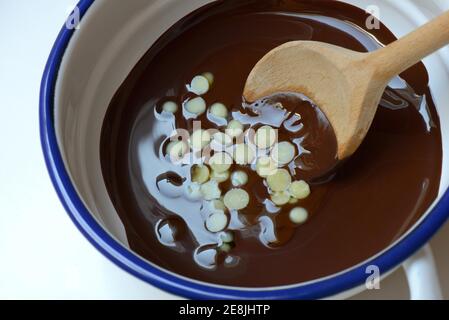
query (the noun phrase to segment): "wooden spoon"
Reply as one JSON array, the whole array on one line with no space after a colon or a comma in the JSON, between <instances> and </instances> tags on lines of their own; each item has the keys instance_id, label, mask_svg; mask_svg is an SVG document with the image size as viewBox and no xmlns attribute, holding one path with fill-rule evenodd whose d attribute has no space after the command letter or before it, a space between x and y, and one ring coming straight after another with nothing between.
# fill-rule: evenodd
<instances>
[{"instance_id":1,"label":"wooden spoon","mask_svg":"<svg viewBox=\"0 0 449 320\"><path fill-rule=\"evenodd\" d=\"M325 114L333 127L337 140L338 147L337 154L338 160L342 160L352 155L357 149L365 137L371 125L381 98L389 82L394 76L399 74L415 64L428 55L449 43L449 11L401 39L385 47L370 53L361 53L324 43L309 41L295 41L286 43L274 49L260 60L249 75L244 90L244 98L249 102L253 102L259 99L276 93L293 92L304 94L313 100Z\"/></svg>"}]
</instances>

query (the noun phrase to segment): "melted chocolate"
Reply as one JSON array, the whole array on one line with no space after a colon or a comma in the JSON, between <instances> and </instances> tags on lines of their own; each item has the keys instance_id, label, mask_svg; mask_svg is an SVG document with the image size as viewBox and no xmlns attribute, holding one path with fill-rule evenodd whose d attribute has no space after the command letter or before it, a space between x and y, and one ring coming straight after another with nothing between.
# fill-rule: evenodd
<instances>
[{"instance_id":1,"label":"melted chocolate","mask_svg":"<svg viewBox=\"0 0 449 320\"><path fill-rule=\"evenodd\" d=\"M440 181L442 154L439 120L428 86L428 76L423 64L418 64L392 81L385 94L366 139L355 155L335 170L335 174L326 181L313 181L313 173L309 169L327 165L334 160L336 141L319 109L306 99L290 94L283 94L250 106L242 104L242 92L247 76L259 59L276 46L291 40L312 40L326 42L359 51L373 50L396 39L384 25L378 30L365 31L366 14L358 8L336 1L250 0L217 1L194 12L177 23L158 40L135 67L113 98L104 122L101 145L101 157L104 178L113 203L125 226L131 248L140 255L164 268L195 279L220 284L255 287L293 284L329 275L359 263L384 249L400 237L419 220L437 195ZM325 156L318 160L305 156L296 159L292 169L298 178L310 180L313 193L299 204L311 214L307 223L298 227L288 220L289 204L278 213L270 213L263 201L267 195L261 179L246 167L250 180L246 188L251 195L251 204L242 212L231 212L230 229L235 230L233 247L228 253L217 251L222 234L210 234L204 227L204 218L208 211L204 204L188 201L182 195L182 187L191 167L175 166L166 161L163 152L168 137L174 128L192 129L192 121L185 121L180 110L174 119L161 119L160 106L164 101L173 100L181 104L189 95L185 87L194 76L211 71L215 76L214 86L204 97L208 104L222 102L233 110L233 115L249 126L257 126L272 121L273 117L263 117L259 111L267 110L275 102L281 102L289 116L280 125L281 140L303 139L301 146L314 154L314 148L325 146ZM295 114L299 114L306 131L295 131L296 120L288 122ZM203 127L217 128L205 115L201 118ZM224 183L222 190L230 188Z\"/></svg>"},{"instance_id":2,"label":"melted chocolate","mask_svg":"<svg viewBox=\"0 0 449 320\"><path fill-rule=\"evenodd\" d=\"M234 119L238 120L242 123L249 126L255 131L262 125L268 125L277 129L277 141L290 141L299 151L293 162L288 165L291 175L297 180L304 180L310 183L321 183L329 180L333 175L336 168L339 164L337 157L337 141L332 126L325 115L314 102L305 96L291 93L279 93L270 97L267 97L255 102L248 106L244 106L243 112L241 111L233 112Z\"/></svg>"}]
</instances>

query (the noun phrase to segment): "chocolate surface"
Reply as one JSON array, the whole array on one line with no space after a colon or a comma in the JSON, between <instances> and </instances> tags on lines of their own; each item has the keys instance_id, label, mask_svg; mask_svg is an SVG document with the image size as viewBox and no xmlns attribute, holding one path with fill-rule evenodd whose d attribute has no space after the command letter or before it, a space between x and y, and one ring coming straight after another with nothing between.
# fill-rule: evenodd
<instances>
[{"instance_id":1,"label":"chocolate surface","mask_svg":"<svg viewBox=\"0 0 449 320\"><path fill-rule=\"evenodd\" d=\"M242 92L247 76L259 59L276 46L291 40L309 40L322 41L359 51L373 50L396 39L384 25L378 30L365 31L366 14L363 10L337 1L312 1L274 0L240 1L226 0L213 3L196 11L177 23L158 40L135 67L113 98L104 122L101 145L101 159L104 178L113 203L125 226L131 248L140 255L162 267L188 277L214 283L239 286L258 287L293 284L329 275L359 263L386 248L418 221L437 195L440 181L442 154L439 120L428 86L428 76L423 64L416 65L392 81L384 96L368 135L359 150L326 180L316 181L308 168L318 168L323 164L333 161L336 147L335 137L317 107L296 95L280 94L273 99L281 102L289 120L298 113L308 135L303 145L311 151L318 146L326 150L322 159L304 156L295 160L294 171L297 178L309 180L312 190L311 196L299 203L311 213L305 225L296 226L289 221L288 212L294 205L288 205L276 214L269 213L263 201L267 196L263 181L249 168L243 168L249 174L250 180L246 189L251 196L250 206L240 212L232 212L230 228L236 231L232 250L227 254L215 250L220 241L220 234L212 234L204 228L205 206L173 194L182 188L188 167L176 166L166 161L162 150L174 128L192 129L192 121L184 120L181 110L176 113L175 119L160 121L162 103L171 99L181 105L190 95L185 87L193 77L204 72L212 72L215 76L213 87L204 97L208 104L222 102L248 127L271 123L275 117L261 115L260 111L267 110L267 101L249 106L242 102ZM281 140L293 141L304 136L304 131L298 132L284 119L280 127ZM204 114L201 119L203 128L217 128ZM163 192L163 188L173 188L171 195ZM231 188L225 184L221 187L225 190Z\"/></svg>"}]
</instances>

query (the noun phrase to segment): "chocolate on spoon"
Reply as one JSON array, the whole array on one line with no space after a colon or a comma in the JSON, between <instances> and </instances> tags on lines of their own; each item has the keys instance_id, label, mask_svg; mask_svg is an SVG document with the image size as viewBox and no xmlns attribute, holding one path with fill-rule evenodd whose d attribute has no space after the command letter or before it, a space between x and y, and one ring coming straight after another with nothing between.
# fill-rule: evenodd
<instances>
[{"instance_id":1,"label":"chocolate on spoon","mask_svg":"<svg viewBox=\"0 0 449 320\"><path fill-rule=\"evenodd\" d=\"M385 47L371 53L361 53L325 43L313 41L295 41L286 43L272 50L257 63L248 77L244 90L244 98L251 102L276 93L289 92L301 93L312 99L326 116L334 130L337 142L336 160L340 161L350 157L358 148L364 139L370 127L382 96L390 80L432 53L449 43L449 11L401 39ZM328 168L320 168L323 175L334 168L335 163L330 160Z\"/></svg>"}]
</instances>

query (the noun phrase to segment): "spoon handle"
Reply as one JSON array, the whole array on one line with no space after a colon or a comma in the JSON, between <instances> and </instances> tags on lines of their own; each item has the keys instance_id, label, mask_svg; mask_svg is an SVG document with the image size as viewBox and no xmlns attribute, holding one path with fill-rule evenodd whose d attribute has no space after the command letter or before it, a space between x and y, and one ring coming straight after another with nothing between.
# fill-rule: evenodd
<instances>
[{"instance_id":1,"label":"spoon handle","mask_svg":"<svg viewBox=\"0 0 449 320\"><path fill-rule=\"evenodd\" d=\"M379 72L379 76L386 81L401 73L417 63L427 56L448 44L449 44L449 10L445 13L402 38L381 49L374 52L369 55L367 63L372 63Z\"/></svg>"}]
</instances>

